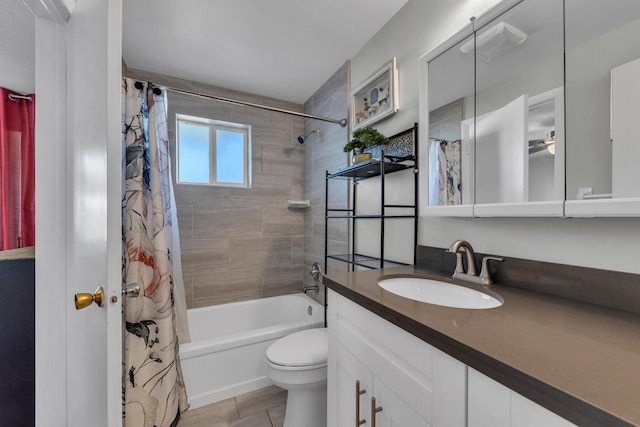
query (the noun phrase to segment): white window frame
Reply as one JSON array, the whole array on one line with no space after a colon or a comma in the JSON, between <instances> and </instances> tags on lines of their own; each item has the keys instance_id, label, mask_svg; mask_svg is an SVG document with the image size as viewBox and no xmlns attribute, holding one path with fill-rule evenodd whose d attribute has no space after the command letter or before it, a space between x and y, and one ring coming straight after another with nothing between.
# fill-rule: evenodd
<instances>
[{"instance_id":1,"label":"white window frame","mask_svg":"<svg viewBox=\"0 0 640 427\"><path fill-rule=\"evenodd\" d=\"M176 184L188 185L220 186L224 187L251 188L252 175L251 156L251 125L247 125L181 114L176 114ZM209 130L209 183L181 181L180 176L180 123L190 124L207 127ZM216 130L232 131L243 134L243 149L244 153L243 164L243 183L221 182L216 181L217 174L216 167Z\"/></svg>"}]
</instances>

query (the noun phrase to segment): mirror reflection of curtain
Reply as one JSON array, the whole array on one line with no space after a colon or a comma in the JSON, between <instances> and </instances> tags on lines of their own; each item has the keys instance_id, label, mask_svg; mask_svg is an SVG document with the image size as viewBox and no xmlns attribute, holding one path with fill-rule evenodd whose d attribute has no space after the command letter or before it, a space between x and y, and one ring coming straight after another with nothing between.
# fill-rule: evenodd
<instances>
[{"instance_id":1,"label":"mirror reflection of curtain","mask_svg":"<svg viewBox=\"0 0 640 427\"><path fill-rule=\"evenodd\" d=\"M31 99L14 98L8 95L19 95L5 88L0 88L0 213L1 217L0 232L0 250L5 250L35 245L35 146L34 137L35 115L35 95L28 95Z\"/></svg>"},{"instance_id":2,"label":"mirror reflection of curtain","mask_svg":"<svg viewBox=\"0 0 640 427\"><path fill-rule=\"evenodd\" d=\"M429 150L429 172L430 178L429 205L434 206L459 205L462 203L461 190L461 141L448 141L435 139L430 141Z\"/></svg>"},{"instance_id":3,"label":"mirror reflection of curtain","mask_svg":"<svg viewBox=\"0 0 640 427\"><path fill-rule=\"evenodd\" d=\"M167 427L176 425L181 413L187 409L187 398L179 360L179 344L184 338L177 326L179 307L175 281L174 257L180 257L175 248L177 242L172 241L175 215L171 208L171 182L167 126L166 91L156 95L151 85L137 83L130 79L122 79L124 121L123 126L123 262L124 286L137 284L141 287L139 296L126 299L125 308L126 330L124 340L124 427L150 426Z\"/></svg>"}]
</instances>

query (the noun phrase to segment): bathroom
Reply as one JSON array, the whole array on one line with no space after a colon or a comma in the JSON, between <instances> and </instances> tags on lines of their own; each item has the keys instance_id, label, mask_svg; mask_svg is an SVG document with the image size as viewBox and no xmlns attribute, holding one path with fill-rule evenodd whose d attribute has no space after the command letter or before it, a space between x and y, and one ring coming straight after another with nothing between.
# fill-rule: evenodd
<instances>
[{"instance_id":1,"label":"bathroom","mask_svg":"<svg viewBox=\"0 0 640 427\"><path fill-rule=\"evenodd\" d=\"M210 277L198 255L212 258L218 262L228 254L231 246L228 236L211 234L201 247L186 234L183 240L183 251L192 251L194 258L184 264L188 303L194 308L231 300L291 292L294 287L313 284L308 274L311 264L324 258L323 220L324 172L345 166L347 159L340 149L348 137L346 129L334 124L320 124L292 118L289 125L275 124L280 128L291 125L288 135L291 149L285 162L280 156L276 142L267 142L255 162L273 173L264 174L279 177L268 182L254 182L255 186L267 186L277 203L263 200L246 199L231 192L223 194L227 208L239 206L262 210L258 220L271 227L275 234L247 235L243 239L263 239L275 244L276 253L254 252L252 257L265 263L260 272L249 270L242 274L248 279L239 295L222 297L212 290L235 283L233 279L217 273L214 282L193 281L198 273ZM476 252L639 274L640 270L635 260L640 237L636 231L640 224L637 218L618 217L578 218L485 218L420 216L418 243L446 249L455 239L462 238L472 243ZM334 118L348 117L347 104L349 88L362 81L392 57L396 57L399 74L399 110L391 117L376 124L377 129L390 136L419 122L419 58L467 23L470 16L477 15L492 5L493 1L426 2L411 0L372 37L357 54L341 63L308 101L287 108ZM50 288L38 288L42 297L36 303L36 311L64 325L64 321L41 301L60 301L56 306L66 311L72 293L90 291L98 285L94 279L76 283L68 295ZM71 262L59 254L59 246L45 241L37 252L51 254L49 270L40 270L40 277L50 277L54 283L66 283L54 266ZM196 193L194 202L182 199L183 214L192 215L193 228L184 227L180 232L203 233L194 227L198 220L191 209L202 201ZM346 246L347 230L331 230L331 243L338 249ZM311 199L311 207L300 211L285 208L288 199ZM59 210L53 210L53 223L59 230L74 225L66 222ZM302 147L294 139L316 128L321 128L320 135L311 135ZM60 183L60 171L49 171L41 178ZM39 21L38 30L47 35L58 30ZM277 283L269 280L273 271L286 279ZM239 240L234 253L238 255L245 251ZM327 268L331 274L342 266L336 263ZM51 158L61 158L59 152L44 153ZM58 398L51 403L53 413L57 413ZM62 382L60 373L47 381ZM82 345L69 337L68 346ZM397 250L407 252L407 245L401 244ZM290 255L286 263L282 260L288 250ZM82 0L75 7L82 13ZM53 51L60 45L46 45ZM327 158L329 149L336 158ZM162 84L157 77L147 79ZM217 264L218 273L226 266ZM243 263L237 257L233 263ZM312 297L322 297L322 291ZM109 271L116 278L118 272ZM70 311L67 317L77 315Z\"/></svg>"}]
</instances>

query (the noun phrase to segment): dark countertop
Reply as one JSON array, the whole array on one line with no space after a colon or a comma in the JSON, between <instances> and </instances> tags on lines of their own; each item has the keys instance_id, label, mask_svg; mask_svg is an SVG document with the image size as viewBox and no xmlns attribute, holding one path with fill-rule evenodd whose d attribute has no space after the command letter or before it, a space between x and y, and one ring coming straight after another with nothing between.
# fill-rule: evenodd
<instances>
[{"instance_id":1,"label":"dark countertop","mask_svg":"<svg viewBox=\"0 0 640 427\"><path fill-rule=\"evenodd\" d=\"M376 285L380 276L419 275L462 284L438 273L434 273L420 267L409 266L400 268L329 274L322 280L326 286L528 398L580 426L640 426L640 315L514 287L497 285L489 289L505 300L502 306L486 310L473 310L443 307L406 299L386 291ZM465 285L477 289L481 285Z\"/></svg>"}]
</instances>

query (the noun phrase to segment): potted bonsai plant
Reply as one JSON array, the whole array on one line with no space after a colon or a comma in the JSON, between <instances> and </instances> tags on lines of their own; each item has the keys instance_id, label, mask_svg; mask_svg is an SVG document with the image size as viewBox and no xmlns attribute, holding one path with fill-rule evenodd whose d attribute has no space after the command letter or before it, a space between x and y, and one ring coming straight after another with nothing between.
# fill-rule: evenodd
<instances>
[{"instance_id":1,"label":"potted bonsai plant","mask_svg":"<svg viewBox=\"0 0 640 427\"><path fill-rule=\"evenodd\" d=\"M377 130L368 126L355 130L353 133L353 139L344 146L344 152L348 152L353 151L354 153L352 160L353 165L354 164L369 160L373 157L371 153L364 153L364 150L379 145L385 145L389 143L389 138L384 135Z\"/></svg>"}]
</instances>

